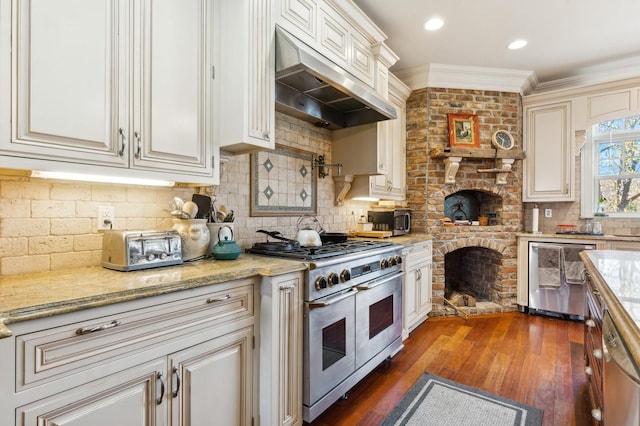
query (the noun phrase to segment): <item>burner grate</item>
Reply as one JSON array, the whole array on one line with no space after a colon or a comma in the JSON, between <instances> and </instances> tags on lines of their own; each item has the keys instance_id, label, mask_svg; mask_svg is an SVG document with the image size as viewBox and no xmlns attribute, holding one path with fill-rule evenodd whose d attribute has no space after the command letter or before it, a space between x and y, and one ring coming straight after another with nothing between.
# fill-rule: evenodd
<instances>
[{"instance_id":1,"label":"burner grate","mask_svg":"<svg viewBox=\"0 0 640 426\"><path fill-rule=\"evenodd\" d=\"M302 247L284 244L279 249L272 246L266 246L263 244L274 244L272 243L256 243L252 248L246 249L246 252L256 254L304 260L313 260L339 256L392 245L390 241L348 240L345 242L328 244L318 247Z\"/></svg>"}]
</instances>

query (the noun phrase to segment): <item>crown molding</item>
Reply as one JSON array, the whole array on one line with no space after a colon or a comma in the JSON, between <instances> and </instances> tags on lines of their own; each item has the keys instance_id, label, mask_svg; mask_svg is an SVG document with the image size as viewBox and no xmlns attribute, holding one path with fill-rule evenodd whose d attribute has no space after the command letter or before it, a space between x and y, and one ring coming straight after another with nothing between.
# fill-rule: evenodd
<instances>
[{"instance_id":1,"label":"crown molding","mask_svg":"<svg viewBox=\"0 0 640 426\"><path fill-rule=\"evenodd\" d=\"M508 69L463 66L440 64L427 64L398 71L393 73L413 90L421 88L430 87L478 90L488 90L519 93L523 95L531 93L536 87L538 82L534 72Z\"/></svg>"}]
</instances>

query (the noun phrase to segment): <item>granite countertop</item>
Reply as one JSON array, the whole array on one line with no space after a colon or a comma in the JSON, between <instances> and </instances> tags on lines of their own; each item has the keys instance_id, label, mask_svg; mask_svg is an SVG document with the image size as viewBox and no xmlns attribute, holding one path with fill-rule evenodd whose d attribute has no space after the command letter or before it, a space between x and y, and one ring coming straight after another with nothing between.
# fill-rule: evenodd
<instances>
[{"instance_id":1,"label":"granite countertop","mask_svg":"<svg viewBox=\"0 0 640 426\"><path fill-rule=\"evenodd\" d=\"M127 272L114 271L100 267L91 267L22 275L0 277L0 338L11 336L9 324L133 300L254 276L275 276L306 269L306 265L302 262L269 257L264 257L243 253L237 260L224 261L208 259L172 266Z\"/></svg>"},{"instance_id":2,"label":"granite countertop","mask_svg":"<svg viewBox=\"0 0 640 426\"><path fill-rule=\"evenodd\" d=\"M609 234L599 235L587 234L583 235L579 234L567 234L545 233L517 233L516 236L522 238L546 238L571 239L606 240L625 241L636 242L640 242L640 236L607 235Z\"/></svg>"},{"instance_id":3,"label":"granite countertop","mask_svg":"<svg viewBox=\"0 0 640 426\"><path fill-rule=\"evenodd\" d=\"M243 253L238 259L230 261L210 260L202 260L173 266L126 272L115 271L101 267L91 267L13 276L0 277L0 338L11 336L9 324L133 300L254 276L275 276L306 269L306 264L298 260L290 260L273 257L267 257ZM407 245L433 239L430 234L411 234L390 239L393 244Z\"/></svg>"},{"instance_id":4,"label":"granite countertop","mask_svg":"<svg viewBox=\"0 0 640 426\"><path fill-rule=\"evenodd\" d=\"M640 367L640 252L611 250L582 251L581 256L597 290L601 293L605 304L637 367Z\"/></svg>"}]
</instances>

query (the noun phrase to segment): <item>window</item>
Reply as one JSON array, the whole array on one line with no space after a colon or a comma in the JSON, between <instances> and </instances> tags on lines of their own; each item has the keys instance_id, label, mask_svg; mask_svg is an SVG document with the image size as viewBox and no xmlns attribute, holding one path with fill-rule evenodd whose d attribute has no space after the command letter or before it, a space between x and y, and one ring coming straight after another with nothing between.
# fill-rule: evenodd
<instances>
[{"instance_id":1,"label":"window","mask_svg":"<svg viewBox=\"0 0 640 426\"><path fill-rule=\"evenodd\" d=\"M582 217L589 217L595 215L606 215L614 217L640 217L640 116L629 117L603 121L592 126L591 134L583 152L582 180L585 184L582 196Z\"/></svg>"}]
</instances>

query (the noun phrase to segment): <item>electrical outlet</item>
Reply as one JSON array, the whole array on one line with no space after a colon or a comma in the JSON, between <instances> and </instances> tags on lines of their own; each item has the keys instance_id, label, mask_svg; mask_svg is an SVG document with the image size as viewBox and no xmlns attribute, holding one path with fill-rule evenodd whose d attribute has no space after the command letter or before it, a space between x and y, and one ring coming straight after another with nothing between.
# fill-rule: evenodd
<instances>
[{"instance_id":1,"label":"electrical outlet","mask_svg":"<svg viewBox=\"0 0 640 426\"><path fill-rule=\"evenodd\" d=\"M115 219L115 215L114 206L98 206L98 217L97 230L108 230L113 229L113 224Z\"/></svg>"},{"instance_id":2,"label":"electrical outlet","mask_svg":"<svg viewBox=\"0 0 640 426\"><path fill-rule=\"evenodd\" d=\"M548 208L544 210L544 214L545 218L551 218L552 216L552 209Z\"/></svg>"}]
</instances>

